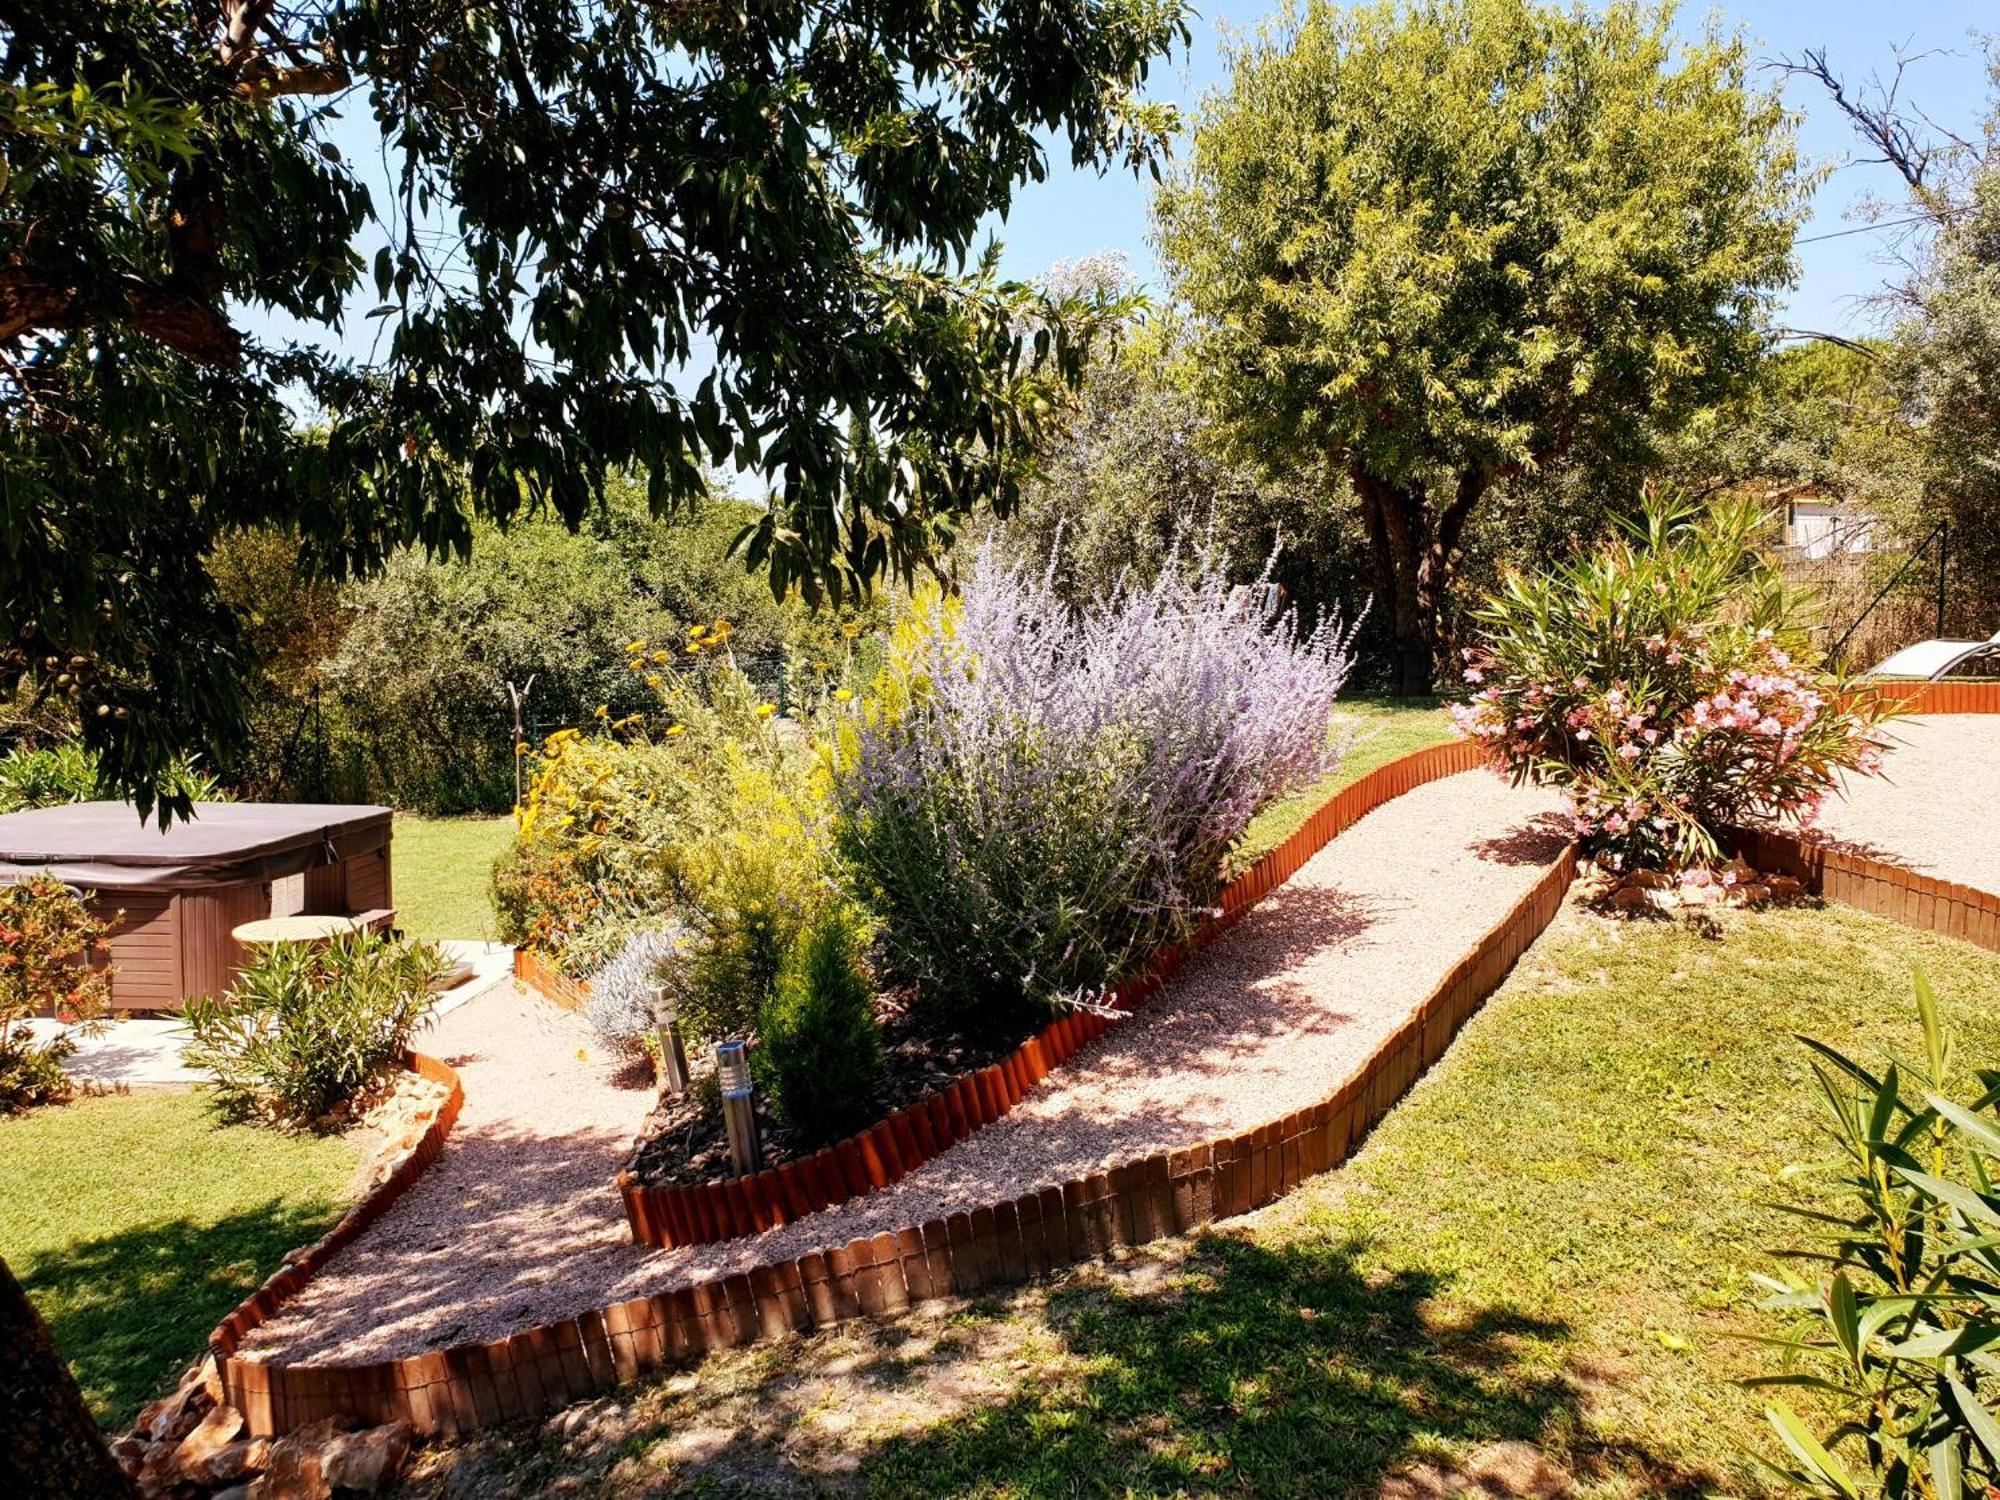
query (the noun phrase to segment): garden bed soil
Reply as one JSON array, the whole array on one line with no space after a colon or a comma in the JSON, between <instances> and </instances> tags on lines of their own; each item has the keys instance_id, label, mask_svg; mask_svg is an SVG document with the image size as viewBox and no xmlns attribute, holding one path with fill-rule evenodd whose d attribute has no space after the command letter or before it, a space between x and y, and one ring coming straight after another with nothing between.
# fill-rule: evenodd
<instances>
[{"instance_id":1,"label":"garden bed soil","mask_svg":"<svg viewBox=\"0 0 2000 1500\"><path fill-rule=\"evenodd\" d=\"M969 1037L946 1032L934 1011L913 1004L914 992L901 990L876 997L876 1014L881 1029L882 1071L868 1111L860 1113L861 1129L917 1103L965 1075L1003 1060L1034 1032L1038 1018L1025 1012L1018 1030ZM628 1169L641 1185L693 1186L733 1177L711 1050L701 1054L689 1056L693 1085L685 1096L663 1097L642 1128ZM760 1107L758 1114L764 1166L770 1168L810 1155L831 1142L802 1139Z\"/></svg>"}]
</instances>

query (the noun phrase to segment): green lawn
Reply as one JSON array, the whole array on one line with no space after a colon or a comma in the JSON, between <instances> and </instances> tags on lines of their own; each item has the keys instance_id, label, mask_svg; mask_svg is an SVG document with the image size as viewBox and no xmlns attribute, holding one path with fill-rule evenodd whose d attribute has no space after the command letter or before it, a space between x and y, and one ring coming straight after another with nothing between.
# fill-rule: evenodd
<instances>
[{"instance_id":1,"label":"green lawn","mask_svg":"<svg viewBox=\"0 0 2000 1500\"><path fill-rule=\"evenodd\" d=\"M495 919L488 895L490 868L513 834L513 820L506 815L435 818L400 813L395 816L393 835L393 884L399 924L409 935L426 939L494 939Z\"/></svg>"},{"instance_id":2,"label":"green lawn","mask_svg":"<svg viewBox=\"0 0 2000 1500\"><path fill-rule=\"evenodd\" d=\"M285 1251L315 1239L343 1209L359 1157L342 1139L287 1136L248 1126L214 1126L195 1092L166 1091L83 1099L0 1121L0 1251L46 1319L99 1419L115 1430L201 1353L213 1326L280 1264Z\"/></svg>"},{"instance_id":3,"label":"green lawn","mask_svg":"<svg viewBox=\"0 0 2000 1500\"><path fill-rule=\"evenodd\" d=\"M1294 832L1337 790L1393 759L1456 736L1440 698L1393 699L1364 697L1341 701L1334 715L1334 735L1350 737L1338 769L1331 778L1266 807L1252 822L1226 864L1230 875L1240 873Z\"/></svg>"},{"instance_id":4,"label":"green lawn","mask_svg":"<svg viewBox=\"0 0 2000 1500\"><path fill-rule=\"evenodd\" d=\"M1755 1399L1729 1382L1757 1364L1759 1351L1727 1335L1768 1329L1746 1279L1797 1233L1765 1200L1799 1190L1784 1165L1821 1154L1818 1102L1795 1031L1823 1038L1864 1059L1917 1047L1909 965L1921 961L1944 997L1965 1065L2000 1063L2000 967L1980 951L1835 909L1722 914L1713 926L1607 921L1569 908L1429 1076L1384 1120L1355 1159L1240 1227L1140 1253L1117 1269L1086 1268L1008 1301L723 1356L628 1396L583 1439L559 1444L534 1429L482 1437L431 1457L419 1494L446 1483L586 1496L670 1493L870 1493L883 1496L1530 1494L1536 1465L1548 1464L1590 1497L1748 1492L1737 1459L1767 1442Z\"/></svg>"}]
</instances>

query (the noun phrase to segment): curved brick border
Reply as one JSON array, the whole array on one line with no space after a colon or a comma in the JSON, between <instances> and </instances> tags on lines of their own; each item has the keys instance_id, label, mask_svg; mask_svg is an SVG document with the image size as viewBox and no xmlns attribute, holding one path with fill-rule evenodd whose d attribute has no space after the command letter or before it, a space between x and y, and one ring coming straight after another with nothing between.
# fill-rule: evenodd
<instances>
[{"instance_id":1,"label":"curved brick border","mask_svg":"<svg viewBox=\"0 0 2000 1500\"><path fill-rule=\"evenodd\" d=\"M634 1242L666 1248L724 1241L763 1232L892 1184L1014 1108L1036 1084L1117 1022L1104 1014L1076 1011L1045 1026L999 1062L972 1072L857 1134L803 1158L745 1177L688 1185L646 1185L627 1168L618 1172L617 1183ZM1167 948L1141 974L1109 993L1107 1008L1127 1010L1155 994L1187 961L1297 870L1328 841L1371 810L1425 782L1473 769L1484 763L1473 742L1461 741L1425 748L1363 776L1324 803L1299 830L1220 891L1215 912L1185 943ZM576 1009L588 987L557 973L535 954L517 954L516 974L560 1006Z\"/></svg>"},{"instance_id":2,"label":"curved brick border","mask_svg":"<svg viewBox=\"0 0 2000 1500\"><path fill-rule=\"evenodd\" d=\"M1554 915L1575 873L1574 851L1566 851L1353 1073L1318 1104L1246 1133L1133 1160L1098 1174L719 1279L704 1279L495 1340L356 1366L262 1363L217 1357L231 1396L255 1433L269 1435L330 1414L373 1424L403 1419L425 1433L459 1433L552 1409L708 1351L799 1333L857 1317L895 1314L919 1303L1012 1284L1267 1205L1311 1176L1337 1165L1443 1049ZM1214 930L1227 926L1368 808L1417 785L1479 764L1475 747L1461 742L1406 756L1346 789L1233 887Z\"/></svg>"},{"instance_id":3,"label":"curved brick border","mask_svg":"<svg viewBox=\"0 0 2000 1500\"><path fill-rule=\"evenodd\" d=\"M301 1413L282 1426L274 1424L275 1412L266 1365L233 1357L243 1338L262 1325L295 1296L333 1256L382 1216L438 1157L464 1103L463 1088L456 1072L443 1062L412 1051L403 1058L408 1070L447 1087L446 1095L417 1140L389 1174L349 1209L329 1232L313 1244L287 1253L284 1264L222 1322L210 1337L209 1346L223 1389L223 1401L244 1413L252 1435L269 1435L306 1421L317 1413Z\"/></svg>"},{"instance_id":4,"label":"curved brick border","mask_svg":"<svg viewBox=\"0 0 2000 1500\"><path fill-rule=\"evenodd\" d=\"M1878 915L1914 928L1940 933L2000 953L2000 894L1918 873L1887 861L1836 848L1786 832L1771 830L1738 830L1733 839L1737 852L1759 869L1788 872L1825 899ZM2000 714L2000 682L1888 684L1885 691L1905 702L1912 713L1947 714Z\"/></svg>"}]
</instances>

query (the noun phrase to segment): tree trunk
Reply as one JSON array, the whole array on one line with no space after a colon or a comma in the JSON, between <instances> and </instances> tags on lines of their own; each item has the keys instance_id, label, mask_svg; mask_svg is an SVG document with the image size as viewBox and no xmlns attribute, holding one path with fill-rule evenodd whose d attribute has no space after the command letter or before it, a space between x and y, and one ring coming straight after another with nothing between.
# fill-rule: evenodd
<instances>
[{"instance_id":1,"label":"tree trunk","mask_svg":"<svg viewBox=\"0 0 2000 1500\"><path fill-rule=\"evenodd\" d=\"M1391 690L1398 696L1419 696L1436 691L1440 672L1448 671L1450 582L1465 521L1492 481L1488 472L1476 468L1460 475L1444 508L1436 509L1422 486L1392 484L1356 470L1352 473L1375 566L1375 607L1385 612L1391 626Z\"/></svg>"},{"instance_id":2,"label":"tree trunk","mask_svg":"<svg viewBox=\"0 0 2000 1500\"><path fill-rule=\"evenodd\" d=\"M51 1500L131 1500L136 1491L112 1457L68 1367L54 1347L47 1328L6 1265L0 1259L0 1495L47 1497Z\"/></svg>"}]
</instances>

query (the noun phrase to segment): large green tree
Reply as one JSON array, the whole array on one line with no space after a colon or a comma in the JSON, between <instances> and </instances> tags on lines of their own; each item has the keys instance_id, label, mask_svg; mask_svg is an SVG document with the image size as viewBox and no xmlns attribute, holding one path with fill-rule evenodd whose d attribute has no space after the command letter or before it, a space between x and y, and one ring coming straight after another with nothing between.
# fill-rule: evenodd
<instances>
[{"instance_id":1,"label":"large green tree","mask_svg":"<svg viewBox=\"0 0 2000 1500\"><path fill-rule=\"evenodd\" d=\"M1450 579L1470 517L1495 488L1575 461L1596 474L1630 473L1648 458L1655 435L1740 385L1758 356L1768 295L1786 281L1802 195L1790 124L1775 100L1748 87L1743 43L1717 34L1679 46L1668 8L1618 3L1597 10L1508 0L1441 0L1350 9L1313 0L1236 49L1229 83L1203 110L1189 167L1158 196L1158 236L1176 290L1203 326L1203 367L1215 409L1242 448L1271 469L1328 463L1346 471L1357 495L1373 562L1376 606L1393 624L1398 689L1428 691L1447 641Z\"/></svg>"},{"instance_id":2,"label":"large green tree","mask_svg":"<svg viewBox=\"0 0 2000 1500\"><path fill-rule=\"evenodd\" d=\"M273 524L297 533L305 565L332 576L372 571L404 544L463 550L474 518L546 507L575 523L613 465L647 474L660 512L697 498L704 464L732 462L769 482L772 505L741 546L777 585L843 591L916 566L979 504L1010 505L1043 423L1085 361L1074 318L970 254L979 223L1045 170L1050 145L1077 164L1142 167L1173 125L1170 110L1133 102L1150 64L1182 31L1180 0L777 0L510 0L497 6L410 0L221 0L212 6L104 0L0 6L0 568L8 631L0 687L69 697L110 778L145 801L174 749L197 749L225 770L242 727L240 645L204 562L216 538L236 527Z\"/></svg>"}]
</instances>

